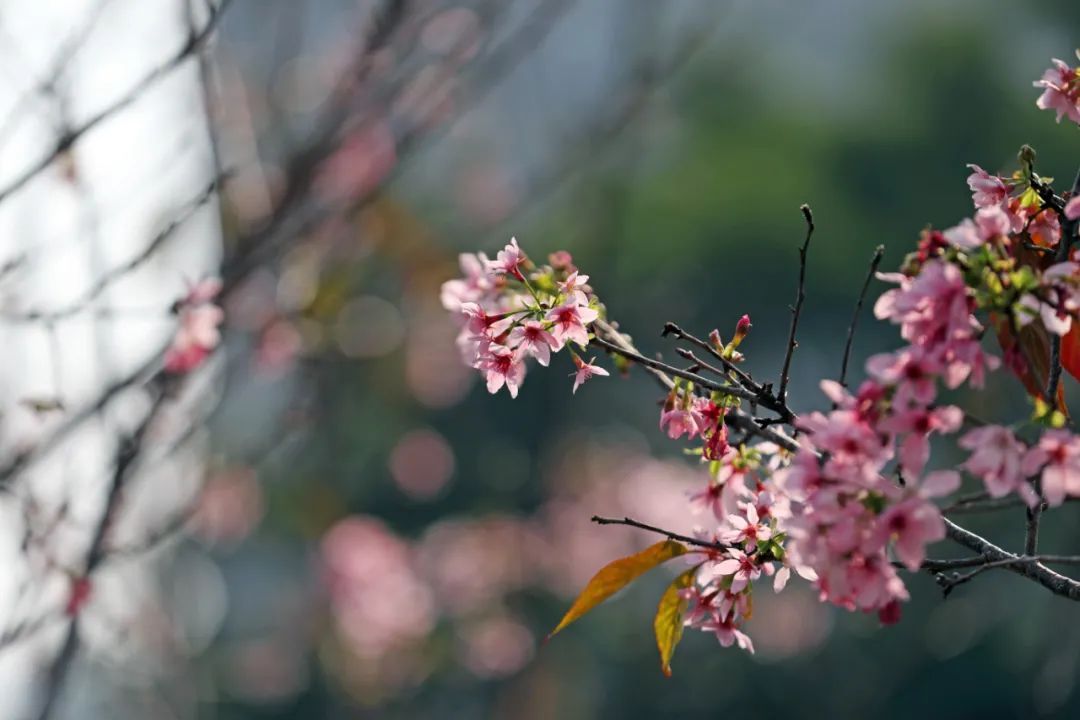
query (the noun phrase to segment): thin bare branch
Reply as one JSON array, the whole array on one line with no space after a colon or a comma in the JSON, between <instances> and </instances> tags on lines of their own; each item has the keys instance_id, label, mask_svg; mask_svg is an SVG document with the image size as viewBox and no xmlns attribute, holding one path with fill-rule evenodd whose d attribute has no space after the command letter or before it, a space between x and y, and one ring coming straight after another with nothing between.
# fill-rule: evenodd
<instances>
[{"instance_id":1,"label":"thin bare branch","mask_svg":"<svg viewBox=\"0 0 1080 720\"><path fill-rule=\"evenodd\" d=\"M0 189L0 203L17 192L48 167L61 155L69 150L81 137L133 103L151 87L170 74L195 54L210 37L224 13L233 0L221 0L199 32L190 36L182 46L164 62L150 71L119 98L75 127L68 130L59 137L53 149L24 170L5 186Z\"/></svg>"},{"instance_id":2,"label":"thin bare branch","mask_svg":"<svg viewBox=\"0 0 1080 720\"><path fill-rule=\"evenodd\" d=\"M628 517L619 518L608 518L594 515L590 520L599 525L623 525L648 531L665 536L671 540L682 542L693 546L711 550L725 550L732 546L721 543L708 541L677 533L644 523L638 521Z\"/></svg>"},{"instance_id":3,"label":"thin bare branch","mask_svg":"<svg viewBox=\"0 0 1080 720\"><path fill-rule=\"evenodd\" d=\"M855 334L859 317L871 282L883 257L885 249L884 245L878 245L873 255L870 265L859 294L848 330L842 360L839 382L841 386L847 387L846 377Z\"/></svg>"},{"instance_id":4,"label":"thin bare branch","mask_svg":"<svg viewBox=\"0 0 1080 720\"><path fill-rule=\"evenodd\" d=\"M796 337L797 329L802 307L805 297L805 278L808 248L815 228L811 208L804 203L800 208L807 226L806 238L799 250L800 266L797 292L795 304L791 307L792 319L786 351L780 376L778 391L776 396L780 402L786 402L787 389L790 377L790 367L794 351L798 344Z\"/></svg>"}]
</instances>

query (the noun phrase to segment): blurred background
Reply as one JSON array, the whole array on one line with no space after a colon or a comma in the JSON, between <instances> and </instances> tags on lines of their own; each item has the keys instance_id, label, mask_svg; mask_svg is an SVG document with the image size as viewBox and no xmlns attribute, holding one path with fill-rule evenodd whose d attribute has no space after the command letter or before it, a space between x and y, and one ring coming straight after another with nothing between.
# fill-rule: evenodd
<instances>
[{"instance_id":1,"label":"blurred background","mask_svg":"<svg viewBox=\"0 0 1080 720\"><path fill-rule=\"evenodd\" d=\"M1078 159L1077 130L1036 109L1032 80L1079 45L1080 6L1067 0L1038 3L694 0L349 1L345 0L84 0L0 4L0 315L5 578L0 579L0 713L5 717L142 718L501 718L702 717L734 713L768 717L1072 717L1080 713L1080 626L1073 606L1008 573L986 573L943 600L931 577L909 577L912 599L899 626L825 606L798 580L781 596L759 591L749 629L759 652L752 656L689 632L666 680L660 672L650 620L669 574L657 571L545 646L541 641L595 569L655 540L629 528L592 526L592 514L629 516L679 531L693 527L685 498L705 477L657 428L659 391L642 375L593 381L572 397L569 364L531 372L518 399L489 395L457 357L454 323L437 301L440 283L459 274L457 253L499 250L513 234L534 259L565 248L645 354L674 352L658 331L670 319L701 335L752 315L747 365L759 379L779 373L804 228L798 205L809 202L817 220L791 392L797 410L824 406L816 381L838 375L846 328L875 245L887 246L883 269L895 268L927 224L947 228L972 211L965 163L1009 172L1022 142L1036 147L1040 173L1071 179ZM176 326L169 307L203 276L222 277L223 348L169 396L117 501L104 489L159 377L150 371ZM1028 412L1018 382L999 372L984 395L960 399L981 417L1011 421ZM63 613L99 524L109 535L85 604L71 620ZM1047 553L1080 548L1080 525L1067 505L1044 521ZM896 331L873 321L864 309L851 377L867 355L897 346ZM970 525L1011 548L1023 537L1021 511L971 518ZM941 543L935 557L964 554Z\"/></svg>"}]
</instances>

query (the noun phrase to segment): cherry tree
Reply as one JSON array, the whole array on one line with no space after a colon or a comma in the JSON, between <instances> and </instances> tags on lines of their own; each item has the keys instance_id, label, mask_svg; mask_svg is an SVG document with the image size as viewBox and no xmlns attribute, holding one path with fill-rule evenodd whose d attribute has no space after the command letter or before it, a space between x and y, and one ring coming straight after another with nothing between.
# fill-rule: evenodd
<instances>
[{"instance_id":1,"label":"cherry tree","mask_svg":"<svg viewBox=\"0 0 1080 720\"><path fill-rule=\"evenodd\" d=\"M712 633L721 644L751 651L753 592L763 582L781 593L795 574L815 588L821 600L851 611L875 613L883 624L898 623L909 594L904 573L931 573L945 594L991 570L1007 570L1070 600L1080 600L1080 582L1054 568L1080 564L1080 556L1040 553L1039 530L1042 515L1080 497L1080 443L1066 405L1062 375L1080 376L1080 259L1075 246L1080 219L1080 174L1064 192L1038 173L1035 150L1023 146L1015 168L1000 174L969 165L974 213L951 228L925 229L897 272L878 272L884 248L876 249L846 337L839 376L819 381L829 409L796 414L787 398L807 280L807 260L816 226L809 206L801 207L807 231L799 251L798 285L782 367L775 381L761 381L742 368L752 320L742 315L727 334L715 329L701 337L669 321L662 330L685 363L670 364L642 353L595 292L602 279L583 274L566 251L535 261L514 238L497 256L461 255L462 278L445 282L440 300L461 322L457 342L464 362L483 375L489 392L519 396L532 363L548 367L567 354L573 390L610 373L595 361L604 352L621 375L636 365L656 379L664 393L658 428L700 460L703 487L688 499L686 511L699 513L699 531L689 536L633 518L592 517L594 523L638 527L666 538L600 569L552 632L552 636L647 571L677 557L688 563L661 598L653 625L665 674L685 626ZM993 421L980 418L944 399L956 388L982 389L986 375L1003 367L1016 376L1032 402L1030 416ZM848 383L848 365L861 308L874 277L891 285L872 305L875 318L898 327L901 343L894 351L869 357L861 384ZM1039 81L1038 107L1080 126L1080 69L1057 59ZM1024 543L1013 550L962 526L952 516L1013 506L1024 518ZM968 457L952 469L931 469L931 447L947 438ZM929 548L947 539L968 552L956 557L930 557ZM976 494L957 494L965 475L982 485ZM984 348L994 336L1001 355Z\"/></svg>"}]
</instances>

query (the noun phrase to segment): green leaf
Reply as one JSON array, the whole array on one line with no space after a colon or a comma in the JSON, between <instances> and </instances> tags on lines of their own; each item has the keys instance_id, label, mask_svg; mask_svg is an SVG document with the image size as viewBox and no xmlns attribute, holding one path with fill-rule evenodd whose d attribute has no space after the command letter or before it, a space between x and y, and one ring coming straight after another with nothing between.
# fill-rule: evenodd
<instances>
[{"instance_id":1,"label":"green leaf","mask_svg":"<svg viewBox=\"0 0 1080 720\"><path fill-rule=\"evenodd\" d=\"M665 677L671 677L672 673L670 663L676 647L680 641L683 633L683 621L688 602L680 596L680 591L689 587L699 566L697 566L678 575L667 589L661 598L654 621L654 630L661 661L661 667Z\"/></svg>"},{"instance_id":2,"label":"green leaf","mask_svg":"<svg viewBox=\"0 0 1080 720\"><path fill-rule=\"evenodd\" d=\"M547 637L549 639L647 571L675 557L685 554L689 550L686 546L671 540L665 540L657 543L636 554L613 561L598 571L578 596L570 608L556 627Z\"/></svg>"}]
</instances>

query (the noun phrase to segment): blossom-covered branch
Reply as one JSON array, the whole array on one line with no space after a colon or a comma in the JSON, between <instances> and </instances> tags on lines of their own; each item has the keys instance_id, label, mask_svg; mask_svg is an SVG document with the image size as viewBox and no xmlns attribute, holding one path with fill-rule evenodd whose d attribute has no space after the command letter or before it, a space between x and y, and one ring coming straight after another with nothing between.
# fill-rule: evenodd
<instances>
[{"instance_id":1,"label":"blossom-covered branch","mask_svg":"<svg viewBox=\"0 0 1080 720\"><path fill-rule=\"evenodd\" d=\"M606 319L608 310L566 252L552 253L547 264L535 264L514 239L492 261L482 254L461 256L464 278L445 283L441 300L460 321L458 343L466 362L483 374L489 391L519 394L530 358L545 367L566 348L574 366L574 392L587 378L609 374L582 356L590 345L609 352L619 370L635 363L660 379L666 393L658 425L672 440L685 439L704 469L705 487L690 499L690 510L710 518L697 537L683 536L632 518L593 520L639 527L685 545L676 553L667 544L608 566L587 587L558 630L611 592L612 577L627 582L648 567L680 554L692 558L693 567L676 578L657 616L657 637L665 670L678 635L669 629L672 622L713 632L722 644L754 649L743 627L749 618L752 588L764 575L780 592L793 571L814 585L821 599L849 610L875 612L884 624L897 622L909 592L898 570L933 572L946 593L991 569L1009 569L1069 599L1080 599L1080 583L1046 567L1047 562L1075 563L1080 557L1035 554L1039 512L1080 496L1080 438L1070 430L1059 373L1080 374L1080 263L1071 251L1080 209L1079 187L1060 194L1035 170L1034 151L1023 149L1015 172L1001 176L970 165L975 215L945 230L926 229L898 272L876 273L883 251L876 250L844 344L841 383L825 378L819 385L833 409L797 416L785 403L789 372L805 291L806 255L814 225L804 205L808 231L800 252L799 285L777 393L740 367L751 320L743 315L727 343L715 329L706 342L668 322L663 331L709 355L677 348L690 365L681 368L643 354ZM1017 376L1033 403L1032 416L1009 425L975 422L955 442L969 457L955 469L929 471L932 436L956 436L966 424L962 408L939 401L942 390L982 388L987 374L1003 364ZM1026 509L1028 531L1024 551L1013 554L946 518L936 502L958 491L964 472L981 483L986 495L948 505L959 512L1006 499ZM898 327L903 346L871 357L866 364L867 379L852 393L845 384L856 321L873 275L895 286L882 294L874 304L874 316ZM1045 90L1038 104L1080 123L1080 71L1057 61L1037 85ZM948 538L978 553L978 557L927 561L927 546ZM992 330L1000 343L1004 361L982 349L982 340ZM788 424L800 434L798 441L775 430L773 424ZM757 407L772 411L777 418L756 418Z\"/></svg>"}]
</instances>

